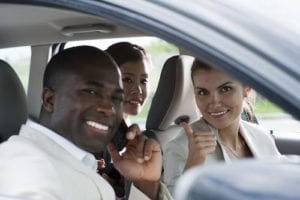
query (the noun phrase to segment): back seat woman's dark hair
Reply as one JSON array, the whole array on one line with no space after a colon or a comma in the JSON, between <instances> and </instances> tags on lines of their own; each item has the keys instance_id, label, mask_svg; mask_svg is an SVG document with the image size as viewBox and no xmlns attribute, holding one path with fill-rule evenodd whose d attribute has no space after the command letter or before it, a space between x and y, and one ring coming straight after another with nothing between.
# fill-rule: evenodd
<instances>
[{"instance_id":1,"label":"back seat woman's dark hair","mask_svg":"<svg viewBox=\"0 0 300 200\"><path fill-rule=\"evenodd\" d=\"M112 45L105 50L108 54L112 55L111 56L116 62L119 66L127 62L134 62L146 59L147 61L148 59L148 57L144 48L135 44L134 44L127 42L120 42Z\"/></svg>"}]
</instances>

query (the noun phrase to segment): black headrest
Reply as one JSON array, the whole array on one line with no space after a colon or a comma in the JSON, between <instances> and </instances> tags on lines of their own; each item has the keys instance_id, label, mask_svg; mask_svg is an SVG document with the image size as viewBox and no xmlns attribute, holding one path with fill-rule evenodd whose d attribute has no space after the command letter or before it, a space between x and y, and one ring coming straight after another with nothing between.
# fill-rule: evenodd
<instances>
[{"instance_id":1,"label":"black headrest","mask_svg":"<svg viewBox=\"0 0 300 200\"><path fill-rule=\"evenodd\" d=\"M4 141L14 134L18 134L20 127L26 120L28 115L26 99L26 95L23 86L20 81L18 76L8 63L4 62L5 61L0 60L0 142Z\"/></svg>"}]
</instances>

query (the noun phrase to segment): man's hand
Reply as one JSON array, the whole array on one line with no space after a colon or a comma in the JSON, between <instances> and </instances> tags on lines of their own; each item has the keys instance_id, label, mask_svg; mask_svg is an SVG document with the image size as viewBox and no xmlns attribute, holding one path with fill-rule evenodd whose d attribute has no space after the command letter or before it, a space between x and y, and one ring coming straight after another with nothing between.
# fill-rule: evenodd
<instances>
[{"instance_id":1,"label":"man's hand","mask_svg":"<svg viewBox=\"0 0 300 200\"><path fill-rule=\"evenodd\" d=\"M214 152L216 147L216 138L212 132L204 132L200 131L194 132L188 124L184 122L183 122L179 124L184 128L189 144L189 153L187 161L184 169L185 171L190 168L197 165L202 164L203 164L207 155Z\"/></svg>"},{"instance_id":2,"label":"man's hand","mask_svg":"<svg viewBox=\"0 0 300 200\"><path fill-rule=\"evenodd\" d=\"M111 142L108 146L108 150L112 158L114 166L120 173L123 176L127 179L133 181L134 185L137 187L152 199L155 199L157 196L162 169L162 156L160 146L158 142L153 139L149 139L144 135L142 135L137 125L133 125L128 129L126 137L129 141L126 147L126 151L121 155L119 153Z\"/></svg>"},{"instance_id":3,"label":"man's hand","mask_svg":"<svg viewBox=\"0 0 300 200\"><path fill-rule=\"evenodd\" d=\"M112 158L115 168L126 178L132 181L157 181L160 179L162 168L162 156L160 146L158 142L153 139L150 139L143 135L141 133L138 126L134 124L129 128L126 136L129 141L126 147L126 150L121 156L114 146L111 142L108 146L108 150Z\"/></svg>"}]
</instances>

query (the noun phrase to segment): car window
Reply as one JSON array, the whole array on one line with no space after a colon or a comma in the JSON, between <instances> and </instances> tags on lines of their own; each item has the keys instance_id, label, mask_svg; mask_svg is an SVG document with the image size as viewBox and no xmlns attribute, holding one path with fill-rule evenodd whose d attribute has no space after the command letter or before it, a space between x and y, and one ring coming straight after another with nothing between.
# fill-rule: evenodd
<instances>
[{"instance_id":1,"label":"car window","mask_svg":"<svg viewBox=\"0 0 300 200\"><path fill-rule=\"evenodd\" d=\"M153 96L157 87L162 67L165 61L171 56L179 54L179 50L176 46L161 39L156 37L131 37L129 38L116 38L112 39L90 40L78 41L70 42L66 43L65 48L81 45L88 45L97 47L104 50L105 49L112 44L117 42L126 41L140 45L144 47L150 56L152 63L152 68L150 73L149 82L149 95L146 103L139 115L135 116L130 116L130 120L135 123L138 123L142 129L145 129L145 124L148 113ZM300 132L300 122L288 113L278 106L273 103L262 95L257 93L253 109L260 125L272 134L280 136L290 134L288 135L293 135Z\"/></svg>"},{"instance_id":2,"label":"car window","mask_svg":"<svg viewBox=\"0 0 300 200\"><path fill-rule=\"evenodd\" d=\"M30 63L31 51L29 46L26 46L22 47L18 47L10 48L0 49L0 58L10 64L11 66L15 71L18 75L22 83L25 90L25 92L27 92L29 76L30 67Z\"/></svg>"},{"instance_id":3,"label":"car window","mask_svg":"<svg viewBox=\"0 0 300 200\"><path fill-rule=\"evenodd\" d=\"M300 134L300 122L288 113L286 112L281 108L275 104L273 103L263 96L259 94L257 94L256 102L254 107L254 111L258 119L260 125L261 125L271 133L277 134L281 134L285 133L288 134L292 133L296 133Z\"/></svg>"}]
</instances>

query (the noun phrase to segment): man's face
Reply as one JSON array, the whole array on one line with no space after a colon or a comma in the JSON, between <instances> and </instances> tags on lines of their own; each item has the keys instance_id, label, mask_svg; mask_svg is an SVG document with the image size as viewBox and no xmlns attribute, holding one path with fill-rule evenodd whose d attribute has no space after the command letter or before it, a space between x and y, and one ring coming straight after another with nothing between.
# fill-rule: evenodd
<instances>
[{"instance_id":1,"label":"man's face","mask_svg":"<svg viewBox=\"0 0 300 200\"><path fill-rule=\"evenodd\" d=\"M62 85L55 89L54 92L53 111L51 117L51 123L50 128L57 132L84 150L91 152L98 152L102 151L112 138L120 123L122 118L123 106L122 108L123 92L120 77L116 67L111 62L105 62L100 65L92 64L83 64L81 68L72 73L66 73L63 77Z\"/></svg>"}]
</instances>

